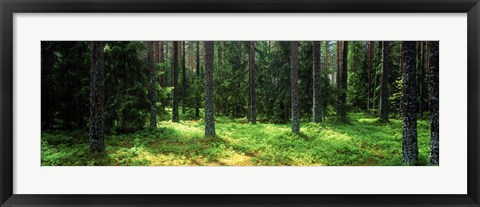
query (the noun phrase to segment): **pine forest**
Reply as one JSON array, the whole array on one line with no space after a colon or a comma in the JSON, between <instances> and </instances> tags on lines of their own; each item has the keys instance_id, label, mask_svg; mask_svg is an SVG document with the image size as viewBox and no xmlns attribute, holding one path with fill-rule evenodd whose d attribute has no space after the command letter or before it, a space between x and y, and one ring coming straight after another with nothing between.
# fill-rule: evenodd
<instances>
[{"instance_id":1,"label":"pine forest","mask_svg":"<svg viewBox=\"0 0 480 207\"><path fill-rule=\"evenodd\" d=\"M41 166L439 166L439 41L93 41L41 41Z\"/></svg>"}]
</instances>

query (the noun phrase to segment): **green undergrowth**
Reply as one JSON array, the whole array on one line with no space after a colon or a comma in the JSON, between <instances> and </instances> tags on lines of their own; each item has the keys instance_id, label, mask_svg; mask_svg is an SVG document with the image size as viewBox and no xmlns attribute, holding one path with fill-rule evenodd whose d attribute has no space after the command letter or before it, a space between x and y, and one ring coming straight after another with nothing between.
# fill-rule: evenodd
<instances>
[{"instance_id":1,"label":"green undergrowth","mask_svg":"<svg viewBox=\"0 0 480 207\"><path fill-rule=\"evenodd\" d=\"M81 131L70 132L62 131L42 131L42 153L41 160L42 166L83 166L87 165L106 166L401 166L402 138L402 125L401 120L393 119L386 123L379 122L377 118L368 116L362 113L350 114L349 123L341 123L330 121L318 123L301 122L301 135L293 135L289 124L276 124L264 123L250 124L244 119L236 119L225 117L216 117L216 125L217 138L204 138L204 124L202 120L188 120L175 123L168 121L159 122L157 130L144 130L136 133L107 136L105 142L106 149L104 153L88 153L88 133ZM418 120L419 165L427 165L429 150L429 120Z\"/></svg>"}]
</instances>

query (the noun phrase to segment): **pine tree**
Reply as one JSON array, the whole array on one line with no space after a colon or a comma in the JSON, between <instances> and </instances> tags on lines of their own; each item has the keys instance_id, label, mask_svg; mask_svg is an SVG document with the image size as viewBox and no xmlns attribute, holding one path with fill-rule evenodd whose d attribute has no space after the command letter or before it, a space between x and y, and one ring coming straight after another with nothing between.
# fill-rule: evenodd
<instances>
[{"instance_id":1,"label":"pine tree","mask_svg":"<svg viewBox=\"0 0 480 207\"><path fill-rule=\"evenodd\" d=\"M184 114L185 116L186 111L185 104L186 106L187 92L188 82L186 74L186 57L185 59L186 48L185 46L186 42L182 42L182 81L182 114Z\"/></svg>"},{"instance_id":2,"label":"pine tree","mask_svg":"<svg viewBox=\"0 0 480 207\"><path fill-rule=\"evenodd\" d=\"M389 107L389 91L388 87L389 79L388 81L389 72L388 74L389 68L389 64L390 48L389 43L388 41L384 41L383 43L382 41L382 57L383 55L382 66L381 87L380 111L380 120L384 122L388 121Z\"/></svg>"},{"instance_id":3,"label":"pine tree","mask_svg":"<svg viewBox=\"0 0 480 207\"><path fill-rule=\"evenodd\" d=\"M300 133L300 121L299 104L298 83L298 42L296 41L292 41L291 44L291 100L292 122L292 131L295 135Z\"/></svg>"},{"instance_id":4,"label":"pine tree","mask_svg":"<svg viewBox=\"0 0 480 207\"><path fill-rule=\"evenodd\" d=\"M403 98L402 102L403 118L403 128L402 155L402 159L404 163L411 164L415 164L418 160L417 130L416 105L416 96L415 92L416 88L416 53L415 42L403 42L402 46L403 66Z\"/></svg>"},{"instance_id":5,"label":"pine tree","mask_svg":"<svg viewBox=\"0 0 480 207\"><path fill-rule=\"evenodd\" d=\"M105 125L104 110L105 81L104 70L104 46L103 42L96 41L91 43L91 63L90 104L90 110L89 133L89 148L90 152L103 152L104 150Z\"/></svg>"},{"instance_id":6,"label":"pine tree","mask_svg":"<svg viewBox=\"0 0 480 207\"><path fill-rule=\"evenodd\" d=\"M200 43L198 40L196 43L196 78L199 79L200 79L200 49L199 45ZM199 118L200 116L200 95L201 94L197 93L195 99L195 117Z\"/></svg>"},{"instance_id":7,"label":"pine tree","mask_svg":"<svg viewBox=\"0 0 480 207\"><path fill-rule=\"evenodd\" d=\"M214 137L216 133L215 132L214 108L213 87L213 76L214 70L213 66L214 62L214 41L204 41L205 53L205 137Z\"/></svg>"},{"instance_id":8,"label":"pine tree","mask_svg":"<svg viewBox=\"0 0 480 207\"><path fill-rule=\"evenodd\" d=\"M314 42L313 43L313 67L312 71L313 83L313 111L312 109L313 115L313 121L319 124L322 120L321 109L321 72L320 51L321 45L320 47L320 42L316 41Z\"/></svg>"},{"instance_id":9,"label":"pine tree","mask_svg":"<svg viewBox=\"0 0 480 207\"><path fill-rule=\"evenodd\" d=\"M250 111L250 116L249 120L254 124L256 123L256 105L255 78L255 42L250 40L249 45L249 98L250 96L249 104L250 108L249 113Z\"/></svg>"},{"instance_id":10,"label":"pine tree","mask_svg":"<svg viewBox=\"0 0 480 207\"><path fill-rule=\"evenodd\" d=\"M431 117L430 124L431 133L430 148L430 163L433 165L439 165L439 44L438 40L433 42L429 42L429 66L430 78L429 82L430 86L430 92L429 96L430 102L430 119Z\"/></svg>"},{"instance_id":11,"label":"pine tree","mask_svg":"<svg viewBox=\"0 0 480 207\"><path fill-rule=\"evenodd\" d=\"M150 127L151 129L155 129L157 125L156 114L157 114L156 101L157 103L158 94L156 90L156 73L154 53L154 41L150 41L146 44L148 44L148 50L147 61L149 69L149 85L148 90L149 88L150 108Z\"/></svg>"},{"instance_id":12,"label":"pine tree","mask_svg":"<svg viewBox=\"0 0 480 207\"><path fill-rule=\"evenodd\" d=\"M180 94L178 80L179 73L178 68L178 42L174 40L173 45L173 54L172 52L173 60L173 88L174 86L173 93L173 112L172 121L175 122L179 122L179 98Z\"/></svg>"},{"instance_id":13,"label":"pine tree","mask_svg":"<svg viewBox=\"0 0 480 207\"><path fill-rule=\"evenodd\" d=\"M339 92L338 116L339 120L343 122L347 121L346 112L346 104L347 84L348 78L347 74L348 62L348 41L344 41L342 44L343 46L342 53L342 59L340 75L340 83L336 85L340 85Z\"/></svg>"}]
</instances>

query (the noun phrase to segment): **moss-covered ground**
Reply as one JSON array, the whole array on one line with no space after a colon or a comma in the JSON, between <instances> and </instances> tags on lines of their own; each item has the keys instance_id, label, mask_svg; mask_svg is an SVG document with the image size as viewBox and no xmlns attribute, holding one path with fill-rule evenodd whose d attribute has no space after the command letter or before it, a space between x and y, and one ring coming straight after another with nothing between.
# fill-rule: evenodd
<instances>
[{"instance_id":1,"label":"moss-covered ground","mask_svg":"<svg viewBox=\"0 0 480 207\"><path fill-rule=\"evenodd\" d=\"M83 166L87 165L114 166L397 166L402 165L401 159L402 145L402 120L392 119L387 123L380 123L377 118L368 116L362 113L349 114L350 118L350 123L341 123L329 121L317 124L308 122L301 122L301 136L293 135L289 124L278 124L264 123L250 124L244 119L236 119L225 117L216 117L216 126L217 138L204 138L204 124L202 120L191 120L174 123L170 121L159 122L157 130L145 130L134 133L118 135L108 135L105 142L106 152L93 154L88 152L88 136L87 131L42 131L42 153L41 160L42 166ZM427 165L429 149L429 120L418 120L419 165Z\"/></svg>"}]
</instances>

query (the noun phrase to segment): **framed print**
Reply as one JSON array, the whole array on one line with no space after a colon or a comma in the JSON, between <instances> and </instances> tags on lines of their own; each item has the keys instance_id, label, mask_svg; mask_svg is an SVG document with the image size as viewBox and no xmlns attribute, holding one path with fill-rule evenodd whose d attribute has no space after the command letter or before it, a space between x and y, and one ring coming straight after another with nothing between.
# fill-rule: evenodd
<instances>
[{"instance_id":1,"label":"framed print","mask_svg":"<svg viewBox=\"0 0 480 207\"><path fill-rule=\"evenodd\" d=\"M457 1L336 1L229 1L189 0L176 2L157 0L137 2L128 0L70 2L37 0L33 1L1 1L2 20L1 27L1 153L0 200L2 206L136 206L140 205L159 206L352 206L383 205L416 206L420 205L479 206L478 81L478 35L479 5L477 0Z\"/></svg>"}]
</instances>

